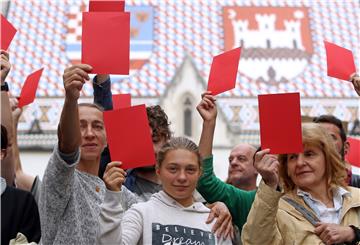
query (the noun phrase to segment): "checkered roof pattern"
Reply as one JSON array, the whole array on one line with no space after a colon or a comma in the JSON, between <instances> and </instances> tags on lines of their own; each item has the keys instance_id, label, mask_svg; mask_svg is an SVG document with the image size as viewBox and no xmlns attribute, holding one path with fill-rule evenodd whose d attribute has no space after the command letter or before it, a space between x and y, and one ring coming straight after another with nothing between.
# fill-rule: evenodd
<instances>
[{"instance_id":1,"label":"checkered roof pattern","mask_svg":"<svg viewBox=\"0 0 360 245\"><path fill-rule=\"evenodd\" d=\"M237 81L236 88L223 94L224 97L254 96L266 93L289 92L300 91L303 97L356 97L351 84L327 77L325 51L323 47L323 40L327 40L338 44L354 51L356 66L360 67L359 61L360 29L358 21L359 17L359 1L265 0L180 0L171 0L167 1L159 0L127 0L125 4L133 6L152 6L154 10L154 42L152 54L148 62L129 77L113 77L112 93L130 93L134 96L141 97L156 97L161 96L180 66L186 54L192 57L203 79L207 80L213 56L222 52L224 48L224 37L222 13L224 6L237 6L308 7L314 51L310 63L303 73L288 83L281 83L273 86L263 82L256 82L242 75L240 66ZM65 52L66 41L75 37L67 34L68 26L79 24L73 19L69 20L69 13L75 13L78 21L81 11L87 10L87 1L81 0L26 0L16 0L11 2L7 19L19 30L10 48L11 59L13 66L10 78L11 89L15 94L19 94L23 82L28 74L41 67L45 68L38 88L37 95L46 97L63 96L62 75L64 68L70 65L69 60ZM91 96L92 91L91 85L86 85L82 95ZM77 25L74 31L78 32L82 26Z\"/></svg>"}]
</instances>

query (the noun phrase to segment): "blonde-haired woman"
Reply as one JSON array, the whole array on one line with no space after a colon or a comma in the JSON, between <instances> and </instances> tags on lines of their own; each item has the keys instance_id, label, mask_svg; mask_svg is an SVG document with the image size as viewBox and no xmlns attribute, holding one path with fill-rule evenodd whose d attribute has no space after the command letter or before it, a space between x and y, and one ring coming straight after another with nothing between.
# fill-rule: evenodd
<instances>
[{"instance_id":1,"label":"blonde-haired woman","mask_svg":"<svg viewBox=\"0 0 360 245\"><path fill-rule=\"evenodd\" d=\"M261 182L246 223L243 229L242 240L244 244L337 244L341 243L350 244L356 244L359 240L360 212L360 189L345 186L346 171L329 135L320 125L309 123L302 126L304 153L281 155L277 158L269 154L269 149L259 151L255 157L255 166L260 174L267 174L267 182ZM279 191L279 179L283 188L283 192Z\"/></svg>"}]
</instances>

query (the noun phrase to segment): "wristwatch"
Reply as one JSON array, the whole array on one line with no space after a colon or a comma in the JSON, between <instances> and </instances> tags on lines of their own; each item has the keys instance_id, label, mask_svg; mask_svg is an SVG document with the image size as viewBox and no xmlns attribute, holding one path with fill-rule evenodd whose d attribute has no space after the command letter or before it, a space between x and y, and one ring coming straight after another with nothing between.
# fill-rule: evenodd
<instances>
[{"instance_id":1,"label":"wristwatch","mask_svg":"<svg viewBox=\"0 0 360 245\"><path fill-rule=\"evenodd\" d=\"M353 241L348 243L344 243L346 244L353 245L360 245L360 229L354 226L355 225L350 225L350 226L353 230L355 234L355 237Z\"/></svg>"},{"instance_id":2,"label":"wristwatch","mask_svg":"<svg viewBox=\"0 0 360 245\"><path fill-rule=\"evenodd\" d=\"M4 82L4 84L1 84L1 91L9 91L9 88L7 82Z\"/></svg>"}]
</instances>

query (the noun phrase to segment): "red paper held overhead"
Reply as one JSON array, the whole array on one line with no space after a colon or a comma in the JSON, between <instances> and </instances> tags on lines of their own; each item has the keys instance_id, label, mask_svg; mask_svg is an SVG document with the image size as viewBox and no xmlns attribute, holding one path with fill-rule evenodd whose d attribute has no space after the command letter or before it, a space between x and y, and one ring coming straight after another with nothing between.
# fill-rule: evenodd
<instances>
[{"instance_id":1,"label":"red paper held overhead","mask_svg":"<svg viewBox=\"0 0 360 245\"><path fill-rule=\"evenodd\" d=\"M104 119L107 137L111 158L114 161L121 161L122 165L121 167L125 169L146 166L153 166L156 162L150 130L145 105L136 106L104 112Z\"/></svg>"},{"instance_id":2,"label":"red paper held overhead","mask_svg":"<svg viewBox=\"0 0 360 245\"><path fill-rule=\"evenodd\" d=\"M355 66L354 59L352 51L349 50L326 41L324 41L325 49L326 49L327 63L327 74L328 76L348 81L349 80L351 75L356 72L356 68Z\"/></svg>"},{"instance_id":3,"label":"red paper held overhead","mask_svg":"<svg viewBox=\"0 0 360 245\"><path fill-rule=\"evenodd\" d=\"M2 15L1 16L1 27L0 25L1 33L1 38L0 36L1 41L1 45L0 49L5 50L7 50L17 31L15 27Z\"/></svg>"},{"instance_id":4,"label":"red paper held overhead","mask_svg":"<svg viewBox=\"0 0 360 245\"><path fill-rule=\"evenodd\" d=\"M209 77L207 90L212 92L213 96L229 90L235 88L236 79L241 51L241 48L237 48L232 50L228 51L214 57L213 59Z\"/></svg>"},{"instance_id":5,"label":"red paper held overhead","mask_svg":"<svg viewBox=\"0 0 360 245\"><path fill-rule=\"evenodd\" d=\"M125 5L125 1L119 0L90 0L89 5L89 12L124 12Z\"/></svg>"},{"instance_id":6,"label":"red paper held overhead","mask_svg":"<svg viewBox=\"0 0 360 245\"><path fill-rule=\"evenodd\" d=\"M93 68L92 73L97 74L116 74L129 75L129 61L130 39L130 13L126 12L119 13L111 12L83 12L82 33L82 63L91 65Z\"/></svg>"},{"instance_id":7,"label":"red paper held overhead","mask_svg":"<svg viewBox=\"0 0 360 245\"><path fill-rule=\"evenodd\" d=\"M269 148L272 154L299 153L303 151L301 122L300 99L299 93L286 93L282 94L274 94L258 95L259 109L261 148L264 149Z\"/></svg>"},{"instance_id":8,"label":"red paper held overhead","mask_svg":"<svg viewBox=\"0 0 360 245\"><path fill-rule=\"evenodd\" d=\"M353 137L348 137L348 139L347 139L350 145L350 147L349 151L346 156L346 160L352 165L357 167L360 168L360 139L352 138Z\"/></svg>"},{"instance_id":9,"label":"red paper held overhead","mask_svg":"<svg viewBox=\"0 0 360 245\"><path fill-rule=\"evenodd\" d=\"M36 92L39 82L41 76L43 71L43 68L41 68L41 69L34 72L27 77L25 82L22 88L21 93L19 98L18 107L20 108L33 102L35 98L36 94Z\"/></svg>"},{"instance_id":10,"label":"red paper held overhead","mask_svg":"<svg viewBox=\"0 0 360 245\"><path fill-rule=\"evenodd\" d=\"M131 107L131 94L114 94L116 95L112 95L113 106L113 110L121 109L122 108Z\"/></svg>"}]
</instances>

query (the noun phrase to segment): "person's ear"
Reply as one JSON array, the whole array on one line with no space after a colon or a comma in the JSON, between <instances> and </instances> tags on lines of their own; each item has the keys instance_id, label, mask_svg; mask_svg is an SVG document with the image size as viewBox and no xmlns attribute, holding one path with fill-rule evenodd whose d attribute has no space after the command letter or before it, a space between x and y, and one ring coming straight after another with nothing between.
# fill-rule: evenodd
<instances>
[{"instance_id":1,"label":"person's ear","mask_svg":"<svg viewBox=\"0 0 360 245\"><path fill-rule=\"evenodd\" d=\"M1 149L1 160L2 160L6 157L7 153L6 149Z\"/></svg>"},{"instance_id":2,"label":"person's ear","mask_svg":"<svg viewBox=\"0 0 360 245\"><path fill-rule=\"evenodd\" d=\"M160 173L160 167L159 169L158 165L156 165L155 170L156 173L159 177Z\"/></svg>"}]
</instances>

